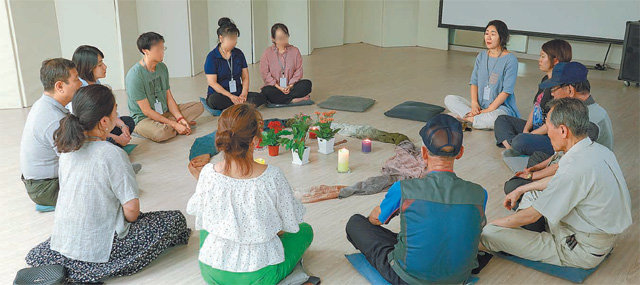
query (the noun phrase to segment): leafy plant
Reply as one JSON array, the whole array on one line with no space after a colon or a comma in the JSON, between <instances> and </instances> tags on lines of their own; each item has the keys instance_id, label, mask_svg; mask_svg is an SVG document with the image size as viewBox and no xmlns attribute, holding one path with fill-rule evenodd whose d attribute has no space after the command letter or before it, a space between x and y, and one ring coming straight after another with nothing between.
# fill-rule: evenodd
<instances>
[{"instance_id":1,"label":"leafy plant","mask_svg":"<svg viewBox=\"0 0 640 285\"><path fill-rule=\"evenodd\" d=\"M262 132L262 140L260 144L260 146L278 146L280 138L283 133L282 131L284 128L281 123L282 122L277 121L273 121L268 124L268 129L267 130Z\"/></svg>"},{"instance_id":2,"label":"leafy plant","mask_svg":"<svg viewBox=\"0 0 640 285\"><path fill-rule=\"evenodd\" d=\"M293 122L291 125L291 131L287 130L284 130L278 133L283 136L287 135L291 135L291 138L280 137L279 143L284 146L288 150L292 150L297 151L300 158L302 161L303 157L305 148L305 141L306 135L311 124L310 116L300 113L294 117Z\"/></svg>"},{"instance_id":3,"label":"leafy plant","mask_svg":"<svg viewBox=\"0 0 640 285\"><path fill-rule=\"evenodd\" d=\"M337 111L330 111L328 112L315 112L318 119L314 125L319 128L316 130L312 130L318 137L323 139L328 140L334 137L336 133L338 133L341 129L337 128L332 130L331 125L334 120L333 116Z\"/></svg>"}]
</instances>

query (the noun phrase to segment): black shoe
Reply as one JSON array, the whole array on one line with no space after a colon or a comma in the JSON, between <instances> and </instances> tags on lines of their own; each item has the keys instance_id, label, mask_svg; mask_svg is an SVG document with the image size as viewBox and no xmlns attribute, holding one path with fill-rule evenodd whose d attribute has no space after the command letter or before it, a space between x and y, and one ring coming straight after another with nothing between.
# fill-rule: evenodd
<instances>
[{"instance_id":1,"label":"black shoe","mask_svg":"<svg viewBox=\"0 0 640 285\"><path fill-rule=\"evenodd\" d=\"M493 256L493 255L487 252L481 251L479 251L477 255L477 258L479 266L476 268L472 270L472 274L477 274L486 266Z\"/></svg>"}]
</instances>

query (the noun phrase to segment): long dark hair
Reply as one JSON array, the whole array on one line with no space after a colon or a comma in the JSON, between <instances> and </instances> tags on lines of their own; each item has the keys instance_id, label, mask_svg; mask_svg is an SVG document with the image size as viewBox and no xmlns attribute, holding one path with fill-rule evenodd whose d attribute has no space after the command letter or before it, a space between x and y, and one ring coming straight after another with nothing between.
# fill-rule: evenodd
<instances>
[{"instance_id":1,"label":"long dark hair","mask_svg":"<svg viewBox=\"0 0 640 285\"><path fill-rule=\"evenodd\" d=\"M93 46L87 45L82 45L77 48L73 54L72 60L76 65L77 70L80 78L84 79L84 80L93 82L96 81L93 74L93 71L98 64L98 55L104 59L104 54L97 48Z\"/></svg>"},{"instance_id":2,"label":"long dark hair","mask_svg":"<svg viewBox=\"0 0 640 285\"><path fill-rule=\"evenodd\" d=\"M72 152L80 149L87 138L85 132L93 129L100 121L105 116L110 116L115 105L115 99L111 90L107 87L102 85L95 84L80 88L75 94L72 101L73 107L73 114L69 114L60 120L60 126L54 133L54 142L58 151L62 153Z\"/></svg>"}]
</instances>

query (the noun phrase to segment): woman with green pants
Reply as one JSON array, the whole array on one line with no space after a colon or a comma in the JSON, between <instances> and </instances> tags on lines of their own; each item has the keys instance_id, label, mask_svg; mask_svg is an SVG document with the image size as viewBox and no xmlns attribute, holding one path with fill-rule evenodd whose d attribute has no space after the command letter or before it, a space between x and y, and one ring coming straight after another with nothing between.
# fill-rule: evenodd
<instances>
[{"instance_id":1,"label":"woman with green pants","mask_svg":"<svg viewBox=\"0 0 640 285\"><path fill-rule=\"evenodd\" d=\"M187 205L187 212L195 217L195 226L200 232L200 243L199 262L203 278L209 284L276 284L289 275L312 242L313 234L311 226L302 222L305 210L300 201L295 198L285 176L278 167L256 163L253 158L253 151L260 140L262 127L262 116L252 105L240 104L226 109L218 120L218 129L216 135L216 146L223 154L223 160L218 163L205 165L200 174L196 190Z\"/></svg>"}]
</instances>

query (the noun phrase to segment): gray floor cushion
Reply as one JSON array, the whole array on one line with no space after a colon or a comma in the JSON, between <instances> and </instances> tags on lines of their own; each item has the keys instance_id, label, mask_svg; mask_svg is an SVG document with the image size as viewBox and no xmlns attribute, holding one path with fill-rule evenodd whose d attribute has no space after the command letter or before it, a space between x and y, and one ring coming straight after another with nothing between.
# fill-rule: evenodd
<instances>
[{"instance_id":1,"label":"gray floor cushion","mask_svg":"<svg viewBox=\"0 0 640 285\"><path fill-rule=\"evenodd\" d=\"M435 105L420 102L412 101L406 101L394 107L390 110L384 113L386 116L391 117L412 120L417 121L426 122L436 115L439 114L445 110L443 107Z\"/></svg>"},{"instance_id":2,"label":"gray floor cushion","mask_svg":"<svg viewBox=\"0 0 640 285\"><path fill-rule=\"evenodd\" d=\"M321 108L335 110L355 112L363 112L370 108L376 101L373 99L354 96L332 96L326 100L318 105Z\"/></svg>"}]
</instances>

